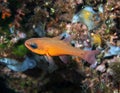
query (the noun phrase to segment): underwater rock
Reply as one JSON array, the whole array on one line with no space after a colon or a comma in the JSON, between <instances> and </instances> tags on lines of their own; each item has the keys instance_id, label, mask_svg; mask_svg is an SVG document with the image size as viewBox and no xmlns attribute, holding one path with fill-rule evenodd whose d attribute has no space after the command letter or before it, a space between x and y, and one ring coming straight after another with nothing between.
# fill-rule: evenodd
<instances>
[{"instance_id":1,"label":"underwater rock","mask_svg":"<svg viewBox=\"0 0 120 93\"><path fill-rule=\"evenodd\" d=\"M90 68L96 68L98 62L96 60L96 62L90 65Z\"/></svg>"},{"instance_id":2,"label":"underwater rock","mask_svg":"<svg viewBox=\"0 0 120 93\"><path fill-rule=\"evenodd\" d=\"M2 76L0 76L0 92L3 93L18 93L16 92L15 91L13 88L9 88L7 80L7 78L5 78Z\"/></svg>"},{"instance_id":3,"label":"underwater rock","mask_svg":"<svg viewBox=\"0 0 120 93\"><path fill-rule=\"evenodd\" d=\"M113 77L113 82L115 83L116 82L120 82L120 73L119 75L120 71L120 62L115 62L111 64L110 64L111 73ZM110 71L108 71L109 72L110 74Z\"/></svg>"},{"instance_id":4,"label":"underwater rock","mask_svg":"<svg viewBox=\"0 0 120 93\"><path fill-rule=\"evenodd\" d=\"M12 39L11 40L12 43L17 43L19 40L24 39L25 39L27 35L23 32L19 31L17 31L16 34L15 33L11 33L15 35Z\"/></svg>"},{"instance_id":5,"label":"underwater rock","mask_svg":"<svg viewBox=\"0 0 120 93\"><path fill-rule=\"evenodd\" d=\"M84 41L83 40L84 50L92 50L92 47L89 39L88 39Z\"/></svg>"},{"instance_id":6,"label":"underwater rock","mask_svg":"<svg viewBox=\"0 0 120 93\"><path fill-rule=\"evenodd\" d=\"M102 64L98 66L97 65L96 70L101 72L105 72L106 68L104 64Z\"/></svg>"},{"instance_id":7,"label":"underwater rock","mask_svg":"<svg viewBox=\"0 0 120 93\"><path fill-rule=\"evenodd\" d=\"M108 62L108 64L110 64L116 62L120 62L120 55L116 55L118 56L114 56L112 60L111 58Z\"/></svg>"},{"instance_id":8,"label":"underwater rock","mask_svg":"<svg viewBox=\"0 0 120 93\"><path fill-rule=\"evenodd\" d=\"M110 48L107 52L105 51L104 57L115 56L116 55L120 55L120 47L119 46L111 45L111 44L107 42L107 44L109 47Z\"/></svg>"},{"instance_id":9,"label":"underwater rock","mask_svg":"<svg viewBox=\"0 0 120 93\"><path fill-rule=\"evenodd\" d=\"M32 69L37 66L39 68L43 70L44 71L49 71L47 72L51 73L57 69L57 67L56 69L54 65L51 69L50 66L51 65L49 65L47 60L46 60L45 56L35 55L37 54L33 54L30 56L26 56L25 60L22 62L20 62L14 59L6 58L0 58L0 63L4 64L10 69L14 71L21 72L25 71L29 69Z\"/></svg>"},{"instance_id":10,"label":"underwater rock","mask_svg":"<svg viewBox=\"0 0 120 93\"><path fill-rule=\"evenodd\" d=\"M40 23L39 22L37 26L33 26L33 28L36 34L40 37L44 37L46 33L45 34L44 26L41 22Z\"/></svg>"},{"instance_id":11,"label":"underwater rock","mask_svg":"<svg viewBox=\"0 0 120 93\"><path fill-rule=\"evenodd\" d=\"M15 31L15 26L13 24L9 24L9 29L11 34L13 34Z\"/></svg>"},{"instance_id":12,"label":"underwater rock","mask_svg":"<svg viewBox=\"0 0 120 93\"><path fill-rule=\"evenodd\" d=\"M48 36L52 36L53 38L53 36L57 36L61 33L60 32L57 28L53 27L48 27L46 31L46 32Z\"/></svg>"},{"instance_id":13,"label":"underwater rock","mask_svg":"<svg viewBox=\"0 0 120 93\"><path fill-rule=\"evenodd\" d=\"M2 63L6 65L7 65L8 68L14 71L23 72L21 71L26 71L26 70L34 68L36 65L36 61L32 59L31 59L28 57L27 56L23 62L18 62L17 60L8 58L1 58L0 61Z\"/></svg>"},{"instance_id":14,"label":"underwater rock","mask_svg":"<svg viewBox=\"0 0 120 93\"><path fill-rule=\"evenodd\" d=\"M26 38L26 34L23 32L17 31L17 36L21 39L22 39Z\"/></svg>"},{"instance_id":15,"label":"underwater rock","mask_svg":"<svg viewBox=\"0 0 120 93\"><path fill-rule=\"evenodd\" d=\"M104 12L103 5L104 4L100 4L98 8L98 10L101 14L102 13Z\"/></svg>"},{"instance_id":16,"label":"underwater rock","mask_svg":"<svg viewBox=\"0 0 120 93\"><path fill-rule=\"evenodd\" d=\"M84 8L80 10L81 11L77 13L73 16L72 21L72 23L75 23L80 22L86 25L87 25L88 29L88 30L92 30L99 26L100 25L99 21L100 21L99 13L95 12L92 7L88 6L85 6ZM101 13L103 8L101 6L100 5L99 10ZM98 22L98 24L95 23Z\"/></svg>"}]
</instances>

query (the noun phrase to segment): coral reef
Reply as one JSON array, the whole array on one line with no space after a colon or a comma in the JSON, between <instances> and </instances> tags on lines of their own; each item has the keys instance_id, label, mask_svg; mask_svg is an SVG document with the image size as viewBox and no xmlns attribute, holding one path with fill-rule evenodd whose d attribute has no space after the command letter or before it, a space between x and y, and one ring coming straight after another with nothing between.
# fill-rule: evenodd
<instances>
[{"instance_id":1,"label":"coral reef","mask_svg":"<svg viewBox=\"0 0 120 93\"><path fill-rule=\"evenodd\" d=\"M65 93L69 91L69 93L119 93L120 89L120 78L119 74L120 62L120 6L120 0L0 0L0 74L0 81L2 85L8 86L7 90L8 89L13 92L24 93ZM40 38L45 37L54 38L62 40L66 42L66 44L70 43L73 47L81 49L85 51L90 51L99 50L100 54L95 56L96 62L92 66L87 62L83 60L77 56L66 56L66 55L62 58L57 56L53 57L54 62L58 68L50 73L47 72L50 72L48 61L45 55L38 55L30 51L24 46L24 42L29 39L34 37ZM31 46L34 48L37 48L37 43L35 46L34 42L31 42ZM7 83L6 85L1 81L4 77ZM61 62L61 58L65 62L63 63ZM14 89L14 91L11 90Z\"/></svg>"}]
</instances>

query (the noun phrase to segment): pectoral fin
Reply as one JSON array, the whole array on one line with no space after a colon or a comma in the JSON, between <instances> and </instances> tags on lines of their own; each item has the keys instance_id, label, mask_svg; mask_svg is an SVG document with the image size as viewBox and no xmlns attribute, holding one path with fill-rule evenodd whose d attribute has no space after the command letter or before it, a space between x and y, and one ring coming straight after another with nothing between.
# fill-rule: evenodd
<instances>
[{"instance_id":1,"label":"pectoral fin","mask_svg":"<svg viewBox=\"0 0 120 93\"><path fill-rule=\"evenodd\" d=\"M68 56L59 56L59 57L63 63L68 64L66 63L70 62L70 57Z\"/></svg>"},{"instance_id":2,"label":"pectoral fin","mask_svg":"<svg viewBox=\"0 0 120 93\"><path fill-rule=\"evenodd\" d=\"M50 73L51 73L57 69L58 68L54 61L52 57L47 54L45 57L49 64L48 71Z\"/></svg>"},{"instance_id":3,"label":"pectoral fin","mask_svg":"<svg viewBox=\"0 0 120 93\"><path fill-rule=\"evenodd\" d=\"M42 49L32 49L34 50L30 50L33 52L41 55L45 55L46 53L47 52Z\"/></svg>"}]
</instances>

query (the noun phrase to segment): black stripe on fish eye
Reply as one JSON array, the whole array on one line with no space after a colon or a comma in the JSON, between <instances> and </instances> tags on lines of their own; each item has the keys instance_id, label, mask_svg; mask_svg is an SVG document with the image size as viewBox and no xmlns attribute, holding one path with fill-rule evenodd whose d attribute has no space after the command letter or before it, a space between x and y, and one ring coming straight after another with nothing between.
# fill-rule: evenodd
<instances>
[{"instance_id":1,"label":"black stripe on fish eye","mask_svg":"<svg viewBox=\"0 0 120 93\"><path fill-rule=\"evenodd\" d=\"M31 43L30 46L34 49L38 48L37 47L37 44L35 43Z\"/></svg>"}]
</instances>

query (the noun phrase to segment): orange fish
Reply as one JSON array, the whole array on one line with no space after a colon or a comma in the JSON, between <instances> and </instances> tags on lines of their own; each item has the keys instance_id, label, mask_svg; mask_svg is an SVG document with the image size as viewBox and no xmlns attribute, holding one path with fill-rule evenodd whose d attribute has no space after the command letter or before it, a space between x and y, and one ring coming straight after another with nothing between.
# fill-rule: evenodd
<instances>
[{"instance_id":1,"label":"orange fish","mask_svg":"<svg viewBox=\"0 0 120 93\"><path fill-rule=\"evenodd\" d=\"M99 54L100 52L99 50L87 51L82 50L78 48L72 46L68 43L67 43L59 38L52 38L44 37L42 38L32 38L25 41L25 45L28 49L34 53L41 55L46 55L50 60L50 56L63 56L65 55L78 56L89 63L90 64L94 64L96 61L95 55Z\"/></svg>"}]
</instances>

